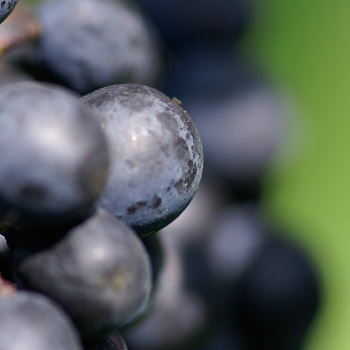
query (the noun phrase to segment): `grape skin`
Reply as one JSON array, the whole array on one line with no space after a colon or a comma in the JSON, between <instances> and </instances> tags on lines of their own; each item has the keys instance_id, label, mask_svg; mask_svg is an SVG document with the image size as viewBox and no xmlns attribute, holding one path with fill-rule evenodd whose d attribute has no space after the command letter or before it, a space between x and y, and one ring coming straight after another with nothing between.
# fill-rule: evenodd
<instances>
[{"instance_id":1,"label":"grape skin","mask_svg":"<svg viewBox=\"0 0 350 350\"><path fill-rule=\"evenodd\" d=\"M0 3L0 23L1 23L8 17L15 7L18 1L16 0L2 0Z\"/></svg>"},{"instance_id":2,"label":"grape skin","mask_svg":"<svg viewBox=\"0 0 350 350\"><path fill-rule=\"evenodd\" d=\"M121 84L107 87L98 90L83 97L83 101L89 105L101 117L100 122L107 138L111 155L111 166L109 178L105 189L99 201L99 205L116 217L123 220L137 232L144 236L159 230L180 215L192 199L199 185L203 167L203 156L201 140L193 122L185 111L176 103L160 92L150 87L134 84Z\"/></svg>"}]
</instances>

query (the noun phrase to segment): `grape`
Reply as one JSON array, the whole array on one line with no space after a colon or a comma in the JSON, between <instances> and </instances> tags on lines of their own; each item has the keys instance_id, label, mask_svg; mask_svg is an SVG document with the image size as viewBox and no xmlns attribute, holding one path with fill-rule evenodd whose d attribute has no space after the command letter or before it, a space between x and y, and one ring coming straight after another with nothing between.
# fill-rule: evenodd
<instances>
[{"instance_id":1,"label":"grape","mask_svg":"<svg viewBox=\"0 0 350 350\"><path fill-rule=\"evenodd\" d=\"M201 265L206 267L206 274L208 279L206 291L208 304L211 308L213 314L220 319L232 317L232 309L236 303L237 283L263 247L266 240L271 231L267 224L267 220L262 216L259 206L255 203L244 204L227 206L214 220L211 225L205 247L203 249Z\"/></svg>"},{"instance_id":2,"label":"grape","mask_svg":"<svg viewBox=\"0 0 350 350\"><path fill-rule=\"evenodd\" d=\"M73 319L85 337L90 337L109 328L122 325L132 320L143 310L147 303L151 288L152 273L149 258L138 236L122 222L115 219L105 211L99 210L90 218L70 231L61 241L49 248L24 257L17 253L20 258L16 264L19 283L26 288L44 293L60 304Z\"/></svg>"},{"instance_id":3,"label":"grape","mask_svg":"<svg viewBox=\"0 0 350 350\"><path fill-rule=\"evenodd\" d=\"M93 112L86 108L76 96L67 91L57 87L28 82L7 85L0 89L0 216L3 226L15 226L26 229L36 227L53 227L61 223L85 216L90 213L107 177L108 157L106 141L97 123Z\"/></svg>"},{"instance_id":4,"label":"grape","mask_svg":"<svg viewBox=\"0 0 350 350\"><path fill-rule=\"evenodd\" d=\"M213 170L235 183L253 183L262 178L277 152L281 141L283 122L276 98L272 93L264 88L257 88L237 96L233 95L210 101L203 98L192 101L186 105L196 121L203 140L206 159ZM211 116L216 115L215 121Z\"/></svg>"},{"instance_id":5,"label":"grape","mask_svg":"<svg viewBox=\"0 0 350 350\"><path fill-rule=\"evenodd\" d=\"M1 0L0 5L0 23L4 21L9 15L13 10L17 3L17 0Z\"/></svg>"},{"instance_id":6,"label":"grape","mask_svg":"<svg viewBox=\"0 0 350 350\"><path fill-rule=\"evenodd\" d=\"M191 43L204 37L222 41L226 40L231 43L235 38L239 37L246 26L250 16L251 4L251 0L193 0L189 1L183 0L169 0L165 1L159 0L137 0L154 21L164 38L166 43L173 46L187 42Z\"/></svg>"},{"instance_id":7,"label":"grape","mask_svg":"<svg viewBox=\"0 0 350 350\"><path fill-rule=\"evenodd\" d=\"M13 350L82 350L77 333L72 323L68 317L59 307L46 297L30 292L18 292L13 295L0 298L0 349Z\"/></svg>"},{"instance_id":8,"label":"grape","mask_svg":"<svg viewBox=\"0 0 350 350\"><path fill-rule=\"evenodd\" d=\"M164 89L165 93L170 96L177 96L184 104L188 99L201 97L212 98L224 97L231 93L237 93L241 91L249 90L253 85L262 83L265 78L256 65L247 57L237 52L229 46L221 43L203 40L185 45L178 49L174 54L175 58L170 70L168 76Z\"/></svg>"},{"instance_id":9,"label":"grape","mask_svg":"<svg viewBox=\"0 0 350 350\"><path fill-rule=\"evenodd\" d=\"M114 0L66 0L54 1L43 1L38 10L38 15L42 22L43 34L34 53L34 62L41 70L46 69L46 75L50 74L57 81L81 93L86 93L103 86L119 82L133 82L151 84L157 79L160 61L156 35L143 18L137 8L130 3Z\"/></svg>"},{"instance_id":10,"label":"grape","mask_svg":"<svg viewBox=\"0 0 350 350\"><path fill-rule=\"evenodd\" d=\"M278 237L271 237L243 275L237 286L236 315L238 324L249 345L249 349L254 350L258 348L264 350L296 350L300 349L307 331L318 310L320 299L320 286L317 273L308 258L299 248L290 242Z\"/></svg>"},{"instance_id":11,"label":"grape","mask_svg":"<svg viewBox=\"0 0 350 350\"><path fill-rule=\"evenodd\" d=\"M118 218L122 219L137 232L142 235L146 235L156 231L165 226L180 214L186 207L194 196L200 181L203 165L202 145L197 131L193 123L185 111L176 103L158 91L150 87L133 84L121 84L103 88L83 97L83 101L101 116L100 122L106 134L111 154L111 168L109 178L104 192L99 201L99 205L104 208Z\"/></svg>"},{"instance_id":12,"label":"grape","mask_svg":"<svg viewBox=\"0 0 350 350\"><path fill-rule=\"evenodd\" d=\"M216 220L213 226L208 245L206 254L210 268L214 275L223 282L230 283L237 280L239 277L249 265L261 248L269 231L266 224L263 219L258 206L251 203L243 205L226 208Z\"/></svg>"}]
</instances>

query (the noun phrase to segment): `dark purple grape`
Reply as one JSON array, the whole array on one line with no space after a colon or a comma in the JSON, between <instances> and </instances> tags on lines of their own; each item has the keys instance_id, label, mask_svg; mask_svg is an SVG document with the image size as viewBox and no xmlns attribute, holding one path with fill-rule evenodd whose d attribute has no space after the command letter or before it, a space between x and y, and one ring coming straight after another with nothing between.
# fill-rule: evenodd
<instances>
[{"instance_id":1,"label":"dark purple grape","mask_svg":"<svg viewBox=\"0 0 350 350\"><path fill-rule=\"evenodd\" d=\"M216 40L225 40L231 42L242 34L249 20L252 4L252 0L193 0L189 1L183 0L169 0L165 1L159 0L136 0L151 17L168 45L177 45L186 42L193 42L196 40L204 38L213 38Z\"/></svg>"},{"instance_id":2,"label":"dark purple grape","mask_svg":"<svg viewBox=\"0 0 350 350\"><path fill-rule=\"evenodd\" d=\"M164 92L168 95L178 97L183 103L190 99L195 98L206 97L211 99L229 96L232 93L237 93L248 90L254 85L262 83L265 78L257 65L248 57L238 53L230 46L214 41L205 41L199 40L193 43L185 45L178 49L174 54L173 62L170 68L167 81L164 88Z\"/></svg>"},{"instance_id":3,"label":"dark purple grape","mask_svg":"<svg viewBox=\"0 0 350 350\"><path fill-rule=\"evenodd\" d=\"M0 23L4 21L14 9L17 3L17 0L1 0L0 5Z\"/></svg>"},{"instance_id":4,"label":"dark purple grape","mask_svg":"<svg viewBox=\"0 0 350 350\"><path fill-rule=\"evenodd\" d=\"M57 81L81 93L86 93L98 88L115 83L131 82L149 84L153 84L159 72L160 59L158 48L157 37L138 9L133 4L116 0L64 0L56 1L48 0L39 5L38 15L42 22L42 37L34 54L34 61L41 70L45 69L45 74Z\"/></svg>"},{"instance_id":5,"label":"dark purple grape","mask_svg":"<svg viewBox=\"0 0 350 350\"><path fill-rule=\"evenodd\" d=\"M213 313L216 317L228 319L232 317L232 309L236 302L236 290L238 281L240 277L250 265L262 248L270 232L266 220L262 215L259 208L256 204L251 203L232 206L228 207L219 215L213 221L209 230L209 234L204 249L202 265L207 267L206 273L209 278L208 284L207 299Z\"/></svg>"},{"instance_id":6,"label":"dark purple grape","mask_svg":"<svg viewBox=\"0 0 350 350\"><path fill-rule=\"evenodd\" d=\"M300 350L304 341L305 336L319 308L320 300L320 285L318 276L313 265L303 251L295 245L279 237L271 237L242 276L237 286L236 310L235 315L239 327L247 342L249 350L261 349L266 350Z\"/></svg>"},{"instance_id":7,"label":"dark purple grape","mask_svg":"<svg viewBox=\"0 0 350 350\"><path fill-rule=\"evenodd\" d=\"M13 350L18 350L22 349L31 350L82 350L82 348L77 332L69 318L59 307L46 297L30 292L18 292L10 296L0 298L0 349Z\"/></svg>"},{"instance_id":8,"label":"dark purple grape","mask_svg":"<svg viewBox=\"0 0 350 350\"><path fill-rule=\"evenodd\" d=\"M282 132L284 122L278 99L271 90L262 87L257 87L245 93L210 100L204 97L192 101L186 105L196 121L203 139L203 144L207 160L213 170L236 183L256 182L261 178L272 162L281 144Z\"/></svg>"},{"instance_id":9,"label":"dark purple grape","mask_svg":"<svg viewBox=\"0 0 350 350\"><path fill-rule=\"evenodd\" d=\"M17 252L19 257L17 264L18 281L23 287L44 293L60 304L73 319L85 337L93 336L103 330L122 325L134 319L147 305L152 283L152 275L149 257L139 237L122 222L115 219L105 211L99 210L95 215L73 229L59 242L50 248L22 257L20 251Z\"/></svg>"},{"instance_id":10,"label":"dark purple grape","mask_svg":"<svg viewBox=\"0 0 350 350\"><path fill-rule=\"evenodd\" d=\"M87 95L82 99L101 117L100 122L105 132L108 141L111 154L111 168L108 182L99 204L116 217L122 219L141 235L146 235L156 231L165 226L182 213L193 197L199 185L203 166L203 158L202 147L199 135L192 121L186 112L176 103L160 92L150 87L133 84L108 86Z\"/></svg>"},{"instance_id":11,"label":"dark purple grape","mask_svg":"<svg viewBox=\"0 0 350 350\"><path fill-rule=\"evenodd\" d=\"M83 217L90 213L106 181L108 168L108 155L106 142L93 112L84 106L75 95L58 87L28 82L5 85L0 90L0 216L3 234L4 228L15 226L24 229L50 227Z\"/></svg>"},{"instance_id":12,"label":"dark purple grape","mask_svg":"<svg viewBox=\"0 0 350 350\"><path fill-rule=\"evenodd\" d=\"M228 208L216 219L212 226L206 253L210 269L217 279L230 284L237 281L240 276L248 267L260 250L270 232L263 218L259 208L254 204L237 206Z\"/></svg>"}]
</instances>

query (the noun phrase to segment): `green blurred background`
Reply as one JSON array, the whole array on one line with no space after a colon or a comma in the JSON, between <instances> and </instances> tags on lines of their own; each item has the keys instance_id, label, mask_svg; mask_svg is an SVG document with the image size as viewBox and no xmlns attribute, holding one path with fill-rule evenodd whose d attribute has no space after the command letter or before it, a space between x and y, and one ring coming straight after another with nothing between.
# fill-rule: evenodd
<instances>
[{"instance_id":1,"label":"green blurred background","mask_svg":"<svg viewBox=\"0 0 350 350\"><path fill-rule=\"evenodd\" d=\"M306 246L315 260L321 272L324 286L324 303L305 348L309 350L350 350L350 162L349 158L350 140L350 1L344 0L329 1L325 0L311 1L296 0L292 1L282 0L278 1L266 0L260 3L254 23L247 38L243 41L244 49L257 58L269 72L290 91L305 130L302 141L295 133L293 141L299 150L289 163L278 166L272 172L266 198L266 205L276 218L290 226L300 233L296 238Z\"/></svg>"},{"instance_id":2,"label":"green blurred background","mask_svg":"<svg viewBox=\"0 0 350 350\"><path fill-rule=\"evenodd\" d=\"M299 151L289 162L277 165L271 174L269 186L266 190L266 207L276 219L293 228L299 234L296 238L308 249L318 266L323 280L324 294L323 306L314 325L306 346L305 350L350 350L350 161L348 156L350 149L350 51L350 0L291 1L285 0L274 1L266 0L257 4L255 20L248 34L242 42L243 49L256 58L272 76L284 85L291 94L302 125L306 128L302 136L293 134L293 146ZM22 0L23 3L35 2L35 0Z\"/></svg>"}]
</instances>

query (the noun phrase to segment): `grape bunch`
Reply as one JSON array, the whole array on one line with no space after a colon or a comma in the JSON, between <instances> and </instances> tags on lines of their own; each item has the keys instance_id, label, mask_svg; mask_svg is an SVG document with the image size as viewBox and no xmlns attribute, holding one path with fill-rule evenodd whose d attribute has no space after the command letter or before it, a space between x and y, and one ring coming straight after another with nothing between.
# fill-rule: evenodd
<instances>
[{"instance_id":1,"label":"grape bunch","mask_svg":"<svg viewBox=\"0 0 350 350\"><path fill-rule=\"evenodd\" d=\"M13 252L14 279L19 288L36 291L50 297L67 312L84 339L96 339L110 329L122 326L133 320L146 309L152 286L152 270L149 256L137 233L147 235L160 229L180 214L191 200L199 185L203 161L201 141L194 125L187 114L177 104L155 89L135 84L113 85L86 96L83 100L67 90L60 87L33 82L21 82L6 85L0 91L1 108L0 121L3 136L1 140L0 193L1 230ZM30 303L30 293L26 302Z\"/></svg>"},{"instance_id":2,"label":"grape bunch","mask_svg":"<svg viewBox=\"0 0 350 350\"><path fill-rule=\"evenodd\" d=\"M321 296L318 272L308 255L291 239L292 235L263 212L264 186L269 170L280 155L290 122L283 94L257 64L240 52L238 43L253 17L254 1L230 0L210 1L86 0L42 0L34 7L19 6L0 26L0 311L0 350L252 350L301 350L309 328L319 308ZM0 5L0 22L5 19L18 1L3 1Z\"/></svg>"}]
</instances>

